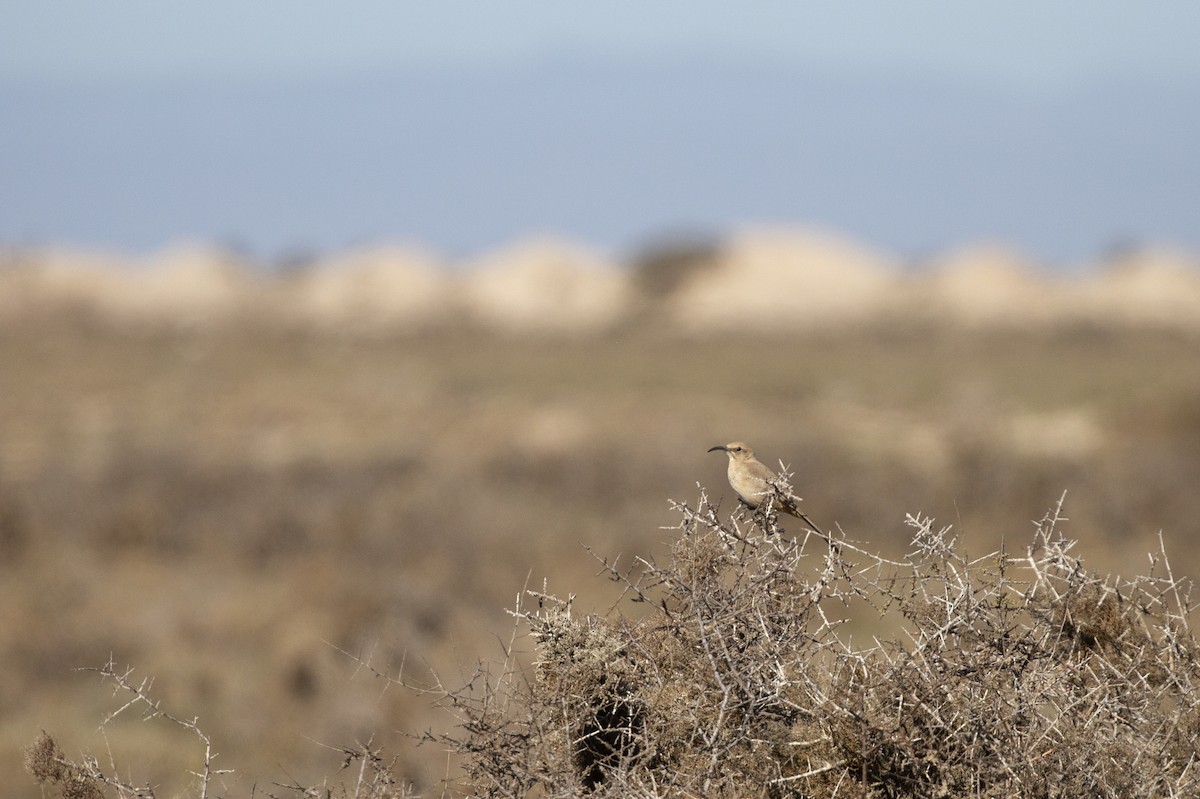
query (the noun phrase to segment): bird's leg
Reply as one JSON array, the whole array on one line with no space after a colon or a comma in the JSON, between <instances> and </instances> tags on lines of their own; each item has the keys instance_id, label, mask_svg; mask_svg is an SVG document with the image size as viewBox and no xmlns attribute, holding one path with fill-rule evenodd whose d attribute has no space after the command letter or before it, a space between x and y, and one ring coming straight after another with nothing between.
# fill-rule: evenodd
<instances>
[{"instance_id":1,"label":"bird's leg","mask_svg":"<svg viewBox=\"0 0 1200 799\"><path fill-rule=\"evenodd\" d=\"M768 526L766 520L767 518L762 504L757 506L750 503L743 498L738 498L739 503L742 507L750 512L752 520L758 527L769 533Z\"/></svg>"},{"instance_id":2,"label":"bird's leg","mask_svg":"<svg viewBox=\"0 0 1200 799\"><path fill-rule=\"evenodd\" d=\"M772 502L762 502L756 507L752 507L752 517L765 534L769 536L778 533L786 533L786 530L779 526L779 515Z\"/></svg>"}]
</instances>

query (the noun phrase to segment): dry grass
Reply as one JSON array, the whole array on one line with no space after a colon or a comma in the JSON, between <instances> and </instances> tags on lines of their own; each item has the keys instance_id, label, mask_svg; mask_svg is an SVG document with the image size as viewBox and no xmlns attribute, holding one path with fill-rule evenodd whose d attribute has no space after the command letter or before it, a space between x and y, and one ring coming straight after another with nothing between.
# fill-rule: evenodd
<instances>
[{"instance_id":1,"label":"dry grass","mask_svg":"<svg viewBox=\"0 0 1200 799\"><path fill-rule=\"evenodd\" d=\"M456 722L452 732L426 732L424 742L453 752L462 771L440 787L439 794L491 797L929 797L1187 797L1200 790L1200 650L1190 628L1190 582L1176 577L1163 550L1152 555L1147 573L1133 577L1099 577L1071 553L1076 543L1063 537L1063 500L1042 518L1022 552L999 551L971 560L961 553L951 527L910 514L911 551L897 562L875 554L837 532L783 531L774 512L724 514L702 491L697 505L674 504L681 520L667 560L639 559L629 568L602 560L602 572L622 587L623 601L607 614L580 614L569 598L526 589L514 612L519 624L500 661L483 662L462 687L421 686L375 669L369 657L351 657L386 686L429 697ZM105 785L123 799L156 799L156 789L124 781L90 755L72 761L44 731L25 753L28 773L67 799L98 799ZM312 788L294 780L276 784L264 795L385 799L413 796L395 765L369 742L342 749L342 773ZM137 681L111 663L99 670L125 700L102 724L102 730L127 709L142 710L146 721L162 719L199 736L204 752L191 795L207 799L215 775L212 742L194 721L173 716L151 694L149 680ZM893 618L892 634L857 643L846 633L845 615L852 607L877 619ZM528 641L534 645L532 666L517 651Z\"/></svg>"},{"instance_id":2,"label":"dry grass","mask_svg":"<svg viewBox=\"0 0 1200 799\"><path fill-rule=\"evenodd\" d=\"M493 651L513 597L529 579L574 591L579 614L611 606L621 586L596 580L581 543L603 556L652 559L675 539L658 528L676 521L664 497L691 495L697 480L717 485L725 466L703 450L734 437L750 440L768 462L788 460L809 514L823 526L837 524L885 558L902 561L910 541L902 513L916 507L953 522L970 553L1025 545L1029 524L1064 488L1070 491L1073 529L1091 569L1125 571L1163 536L1179 575L1199 571L1200 388L1195 339L1168 333L947 334L931 329L709 343L659 339L644 329L605 339L542 341L454 335L388 338L287 335L250 329L171 334L117 331L76 319L44 321L0 335L0 597L7 619L0 631L0 766L15 797L40 795L37 786L20 774L20 750L45 727L68 758L109 746L128 783L158 785L160 797L186 791L197 762L194 740L123 719L98 743L93 729L112 709L94 683L73 669L116 661L156 676L163 702L199 720L231 769L218 795L251 795L254 784L318 785L360 741L396 754L394 774L428 796L448 768L437 749L408 747L402 731L451 732L423 695L380 690L378 679L349 679L354 667L337 649L367 656L386 674L424 661L443 677ZM847 633L879 630L848 611Z\"/></svg>"}]
</instances>

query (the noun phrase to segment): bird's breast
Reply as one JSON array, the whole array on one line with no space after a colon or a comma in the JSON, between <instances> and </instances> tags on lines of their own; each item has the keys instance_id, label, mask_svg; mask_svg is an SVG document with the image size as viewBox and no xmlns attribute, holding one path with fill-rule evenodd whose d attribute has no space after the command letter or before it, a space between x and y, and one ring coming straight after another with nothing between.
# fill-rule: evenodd
<instances>
[{"instance_id":1,"label":"bird's breast","mask_svg":"<svg viewBox=\"0 0 1200 799\"><path fill-rule=\"evenodd\" d=\"M728 474L729 482L737 494L749 504L756 506L768 492L769 488L764 480L731 465Z\"/></svg>"}]
</instances>

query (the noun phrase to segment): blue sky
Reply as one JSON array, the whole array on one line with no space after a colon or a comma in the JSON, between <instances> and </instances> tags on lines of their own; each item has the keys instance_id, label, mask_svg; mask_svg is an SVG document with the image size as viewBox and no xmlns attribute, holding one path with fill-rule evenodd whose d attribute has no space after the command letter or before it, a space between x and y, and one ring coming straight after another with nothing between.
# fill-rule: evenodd
<instances>
[{"instance_id":1,"label":"blue sky","mask_svg":"<svg viewBox=\"0 0 1200 799\"><path fill-rule=\"evenodd\" d=\"M51 242L142 252L185 238L234 243L265 259L296 251L328 251L378 239L410 240L453 254L478 251L530 233L556 232L620 253L670 233L721 232L755 222L829 227L911 256L977 239L1001 239L1054 263L1086 259L1117 243L1154 239L1199 249L1200 174L1200 2L1058 2L642 2L569 3L558 0L315 3L306 0L190 3L49 1L0 4L0 244Z\"/></svg>"},{"instance_id":2,"label":"blue sky","mask_svg":"<svg viewBox=\"0 0 1200 799\"><path fill-rule=\"evenodd\" d=\"M669 52L732 57L765 57L865 70L896 69L954 74L1032 90L1112 74L1193 80L1200 76L1200 6L1190 0L1087 0L1043 1L876 0L842 3L777 0L743 3L692 0L668 2L617 0L588 4L546 0L403 2L313 2L309 0L209 0L203 3L164 3L153 0L17 2L0 5L0 73L19 75L105 75L116 79L165 73L311 72L406 64L491 64L552 54L583 52L610 57Z\"/></svg>"}]
</instances>

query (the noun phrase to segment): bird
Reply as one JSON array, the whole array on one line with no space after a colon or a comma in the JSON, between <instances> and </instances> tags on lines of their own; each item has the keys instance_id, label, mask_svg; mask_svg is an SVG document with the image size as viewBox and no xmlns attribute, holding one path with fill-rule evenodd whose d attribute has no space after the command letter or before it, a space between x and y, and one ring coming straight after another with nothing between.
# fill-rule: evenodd
<instances>
[{"instance_id":1,"label":"bird","mask_svg":"<svg viewBox=\"0 0 1200 799\"><path fill-rule=\"evenodd\" d=\"M821 532L798 507L799 497L781 492L777 485L781 479L776 473L758 460L750 446L740 441L711 447L707 452L724 451L729 457L727 475L730 484L743 503L757 511L764 498L774 496L775 508L802 520L815 531Z\"/></svg>"}]
</instances>

